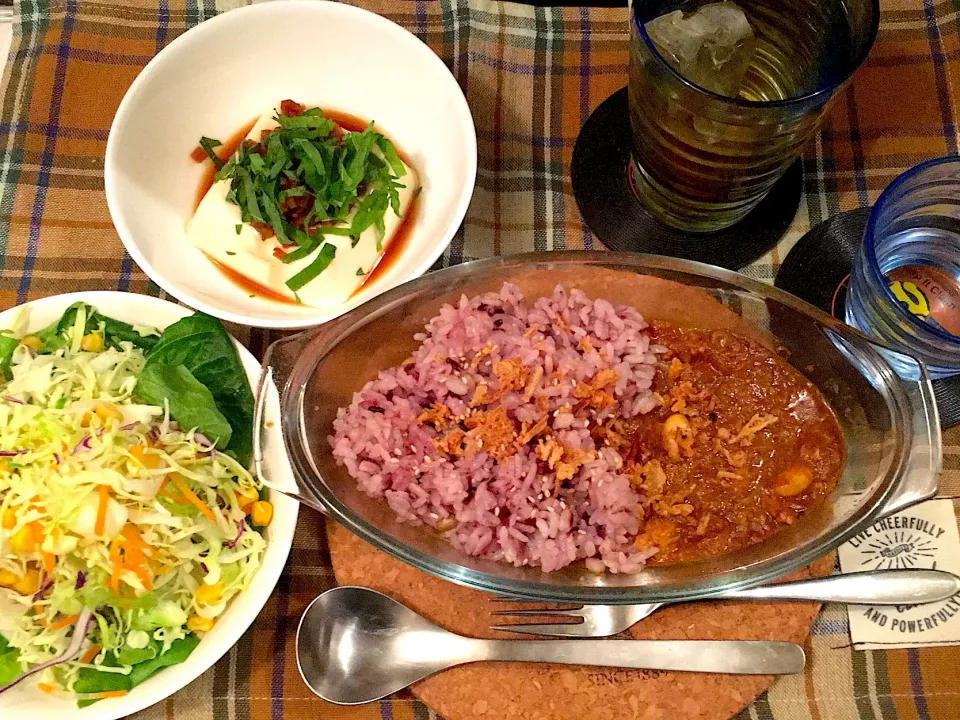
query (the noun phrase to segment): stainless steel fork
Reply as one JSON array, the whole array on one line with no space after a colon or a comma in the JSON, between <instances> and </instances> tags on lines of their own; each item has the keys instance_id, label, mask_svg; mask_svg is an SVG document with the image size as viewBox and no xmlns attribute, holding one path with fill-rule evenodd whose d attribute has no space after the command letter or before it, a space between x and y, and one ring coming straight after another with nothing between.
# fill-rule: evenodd
<instances>
[{"instance_id":1,"label":"stainless steel fork","mask_svg":"<svg viewBox=\"0 0 960 720\"><path fill-rule=\"evenodd\" d=\"M709 600L761 600L835 602L847 604L878 605L915 605L945 600L960 592L960 577L944 571L919 569L871 571L831 576L750 588L713 596ZM650 603L631 605L592 605L572 607L542 607L494 611L493 615L503 617L575 618L582 622L557 622L553 623L527 622L490 626L495 629L507 632L563 637L607 637L622 632L668 603ZM521 603L537 602L498 596L497 602Z\"/></svg>"}]
</instances>

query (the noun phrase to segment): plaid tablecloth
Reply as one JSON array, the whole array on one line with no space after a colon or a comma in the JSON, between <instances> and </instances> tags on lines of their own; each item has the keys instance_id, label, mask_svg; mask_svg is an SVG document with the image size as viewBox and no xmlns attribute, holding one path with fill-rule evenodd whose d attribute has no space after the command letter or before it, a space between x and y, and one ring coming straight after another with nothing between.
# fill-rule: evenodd
<instances>
[{"instance_id":1,"label":"plaid tablecloth","mask_svg":"<svg viewBox=\"0 0 960 720\"><path fill-rule=\"evenodd\" d=\"M45 2L23 0L17 4L12 55L3 78L0 135L0 307L35 298L75 290L118 289L161 295L126 254L111 224L103 192L103 158L109 125L122 95L144 64L178 34L229 6L226 1L128 0L121 2ZM576 133L593 108L626 83L626 10L534 7L478 1L361 0L361 5L389 17L419 35L444 59L464 88L475 117L479 146L477 186L466 222L442 260L445 264L520 251L599 247L581 221L570 187L569 166ZM880 37L867 65L860 70L804 158L805 197L793 226L777 248L744 272L771 282L782 257L807 229L833 213L868 204L900 172L925 159L959 152L957 99L960 95L959 0L884 0ZM216 667L176 696L140 714L137 718L244 720L251 718L428 718L435 715L408 694L354 710L327 705L311 695L298 676L293 653L295 622L308 601L333 583L321 526L315 513L304 510L289 566L256 624ZM827 606L814 627L807 649L810 660L805 675L781 679L739 717L814 720L960 718L960 648L851 652L844 608ZM946 433L943 490L953 496L960 487L960 430ZM238 330L258 352L268 340L264 332Z\"/></svg>"}]
</instances>

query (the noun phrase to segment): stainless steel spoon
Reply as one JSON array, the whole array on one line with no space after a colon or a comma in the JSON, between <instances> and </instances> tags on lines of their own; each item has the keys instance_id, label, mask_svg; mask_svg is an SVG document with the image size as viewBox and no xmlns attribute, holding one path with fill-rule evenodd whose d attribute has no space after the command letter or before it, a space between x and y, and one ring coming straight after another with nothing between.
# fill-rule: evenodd
<instances>
[{"instance_id":1,"label":"stainless steel spoon","mask_svg":"<svg viewBox=\"0 0 960 720\"><path fill-rule=\"evenodd\" d=\"M393 599L370 589L348 586L335 588L320 595L307 608L298 627L296 645L298 666L302 677L313 692L329 702L346 705L362 704L380 699L441 670L461 664L480 661L517 661L697 672L776 675L802 673L805 660L803 649L794 643L767 641L621 640L486 640L467 638L442 630Z\"/></svg>"}]
</instances>

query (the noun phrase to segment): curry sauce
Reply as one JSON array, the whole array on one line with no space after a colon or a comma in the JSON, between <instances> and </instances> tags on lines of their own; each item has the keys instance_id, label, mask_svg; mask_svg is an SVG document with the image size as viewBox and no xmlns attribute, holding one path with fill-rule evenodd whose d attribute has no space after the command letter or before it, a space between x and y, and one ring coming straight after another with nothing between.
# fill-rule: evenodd
<instances>
[{"instance_id":1,"label":"curry sauce","mask_svg":"<svg viewBox=\"0 0 960 720\"><path fill-rule=\"evenodd\" d=\"M667 348L660 358L653 386L661 405L654 412L626 421L617 421L596 429L600 442L616 447L625 460L625 469L644 497L639 510L643 517L636 548L659 547L650 564L665 564L702 559L757 543L782 527L793 524L807 510L819 504L834 490L844 463L844 442L839 424L820 392L780 357L759 343L728 331L687 329L654 322L650 330L651 342Z\"/></svg>"}]
</instances>

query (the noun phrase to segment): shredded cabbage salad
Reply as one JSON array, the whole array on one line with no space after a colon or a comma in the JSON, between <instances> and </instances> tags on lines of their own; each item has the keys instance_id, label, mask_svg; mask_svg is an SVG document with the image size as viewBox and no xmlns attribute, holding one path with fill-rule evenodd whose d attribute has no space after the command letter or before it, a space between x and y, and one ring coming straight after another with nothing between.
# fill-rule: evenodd
<instances>
[{"instance_id":1,"label":"shredded cabbage salad","mask_svg":"<svg viewBox=\"0 0 960 720\"><path fill-rule=\"evenodd\" d=\"M2 337L16 341L3 369L8 380L0 384L0 684L5 686L30 668L62 659L28 679L49 694L75 698L81 705L124 694L160 669L184 661L235 596L250 585L266 550L262 527L270 522L273 507L261 497L261 485L231 452L221 451L217 439L180 425L169 409L177 402L191 405L190 397L175 398L175 386L161 405L143 402L137 385L153 350L166 337L140 327L112 335L110 322L88 306L74 306L73 316L50 337L23 336L22 325ZM79 654L62 658L75 634L87 631ZM199 320L215 323L230 343L218 321L200 315ZM182 362L176 370L190 373Z\"/></svg>"}]
</instances>

